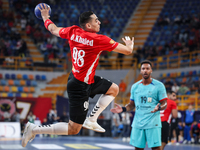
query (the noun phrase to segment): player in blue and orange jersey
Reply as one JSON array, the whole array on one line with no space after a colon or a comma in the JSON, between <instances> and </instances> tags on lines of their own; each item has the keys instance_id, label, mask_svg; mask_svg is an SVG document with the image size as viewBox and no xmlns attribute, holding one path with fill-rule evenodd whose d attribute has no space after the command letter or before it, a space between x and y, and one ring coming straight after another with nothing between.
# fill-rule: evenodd
<instances>
[{"instance_id":1,"label":"player in blue and orange jersey","mask_svg":"<svg viewBox=\"0 0 200 150\"><path fill-rule=\"evenodd\" d=\"M166 108L167 104L166 99L167 101L167 95L165 87L161 82L151 77L152 69L152 65L150 61L146 60L141 63L141 68L142 80L139 81L132 85L131 91L130 102L124 107L119 106L117 103L115 108L111 109L111 112L116 113L131 111L135 108L135 114L134 119L132 123L132 128L130 140L130 144L134 146L136 150L142 150L146 147L146 142L148 143L148 147L152 148L154 150L160 150L161 148L161 130L162 124L161 126L160 110L164 110Z\"/></svg>"}]
</instances>

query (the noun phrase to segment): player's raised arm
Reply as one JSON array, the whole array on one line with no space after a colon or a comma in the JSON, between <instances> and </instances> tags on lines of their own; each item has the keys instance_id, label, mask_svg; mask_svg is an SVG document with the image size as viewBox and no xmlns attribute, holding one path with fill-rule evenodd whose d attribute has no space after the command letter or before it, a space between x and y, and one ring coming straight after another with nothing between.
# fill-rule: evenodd
<instances>
[{"instance_id":1,"label":"player's raised arm","mask_svg":"<svg viewBox=\"0 0 200 150\"><path fill-rule=\"evenodd\" d=\"M60 29L64 28L62 27L58 27L48 18L50 18L49 14L49 10L50 8L45 5L40 4L40 7L37 8L41 11L41 15L44 22L44 24L48 31L49 30L51 33L52 34L56 36L60 37L59 33Z\"/></svg>"},{"instance_id":2,"label":"player's raised arm","mask_svg":"<svg viewBox=\"0 0 200 150\"><path fill-rule=\"evenodd\" d=\"M124 41L124 42L126 46L124 46L124 45L119 43L118 45L113 51L127 55L130 55L132 53L134 46L134 37L132 37L132 41L129 36L124 36L126 37L121 39Z\"/></svg>"}]
</instances>

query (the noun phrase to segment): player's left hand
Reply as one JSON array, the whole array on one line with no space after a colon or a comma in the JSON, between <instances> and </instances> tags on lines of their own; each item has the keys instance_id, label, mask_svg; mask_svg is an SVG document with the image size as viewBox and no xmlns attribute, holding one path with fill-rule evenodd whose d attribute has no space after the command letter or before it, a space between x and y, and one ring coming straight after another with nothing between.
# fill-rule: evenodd
<instances>
[{"instance_id":1,"label":"player's left hand","mask_svg":"<svg viewBox=\"0 0 200 150\"><path fill-rule=\"evenodd\" d=\"M158 111L159 107L160 104L158 103L155 107L153 111L150 112L153 113L154 113Z\"/></svg>"},{"instance_id":2,"label":"player's left hand","mask_svg":"<svg viewBox=\"0 0 200 150\"><path fill-rule=\"evenodd\" d=\"M47 19L51 17L49 16L49 10L50 10L50 7L47 7L46 5L40 4L40 7L37 8L41 11L41 16L42 16L42 18ZM41 8L40 7L41 7Z\"/></svg>"}]
</instances>

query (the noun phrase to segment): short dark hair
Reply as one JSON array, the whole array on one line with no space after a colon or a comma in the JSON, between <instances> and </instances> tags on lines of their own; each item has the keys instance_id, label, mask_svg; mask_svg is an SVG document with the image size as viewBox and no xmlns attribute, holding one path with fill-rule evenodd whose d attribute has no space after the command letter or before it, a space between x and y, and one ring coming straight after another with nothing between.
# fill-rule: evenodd
<instances>
[{"instance_id":1,"label":"short dark hair","mask_svg":"<svg viewBox=\"0 0 200 150\"><path fill-rule=\"evenodd\" d=\"M143 64L149 64L151 67L152 69L152 65L151 61L147 60L145 60L141 62L141 68Z\"/></svg>"},{"instance_id":2,"label":"short dark hair","mask_svg":"<svg viewBox=\"0 0 200 150\"><path fill-rule=\"evenodd\" d=\"M79 17L79 23L80 27L84 29L87 22L88 23L90 21L91 17L90 16L94 14L92 11L85 11L87 12L83 12Z\"/></svg>"},{"instance_id":3,"label":"short dark hair","mask_svg":"<svg viewBox=\"0 0 200 150\"><path fill-rule=\"evenodd\" d=\"M172 94L174 93L175 94L177 93L174 91L169 90L171 91L166 92L171 95Z\"/></svg>"}]
</instances>

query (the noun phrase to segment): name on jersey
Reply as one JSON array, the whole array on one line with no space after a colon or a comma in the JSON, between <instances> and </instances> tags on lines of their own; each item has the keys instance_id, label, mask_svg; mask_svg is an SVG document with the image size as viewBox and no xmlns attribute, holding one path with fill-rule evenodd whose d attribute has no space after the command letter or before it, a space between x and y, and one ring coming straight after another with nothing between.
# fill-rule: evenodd
<instances>
[{"instance_id":1,"label":"name on jersey","mask_svg":"<svg viewBox=\"0 0 200 150\"><path fill-rule=\"evenodd\" d=\"M87 38L83 38L80 36L76 35L75 37L74 33L71 37L71 40L85 45L93 46L93 40L88 40Z\"/></svg>"}]
</instances>

